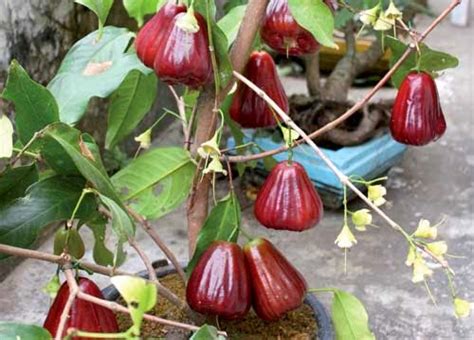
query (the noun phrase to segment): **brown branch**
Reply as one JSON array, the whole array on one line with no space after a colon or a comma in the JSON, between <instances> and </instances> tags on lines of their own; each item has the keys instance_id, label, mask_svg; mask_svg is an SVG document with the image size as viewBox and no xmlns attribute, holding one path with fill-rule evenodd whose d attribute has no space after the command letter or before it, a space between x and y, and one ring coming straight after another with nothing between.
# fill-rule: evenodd
<instances>
[{"instance_id":1,"label":"brown branch","mask_svg":"<svg viewBox=\"0 0 474 340\"><path fill-rule=\"evenodd\" d=\"M131 208L127 208L128 213L141 225L144 230L152 239L170 261L183 281L186 284L186 276L182 268L173 252L172 252L146 219L132 209Z\"/></svg>"},{"instance_id":2,"label":"brown branch","mask_svg":"<svg viewBox=\"0 0 474 340\"><path fill-rule=\"evenodd\" d=\"M75 279L71 269L67 269L71 272L71 278L67 277L69 289L69 294L68 299L62 312L60 317L60 321L55 336L55 340L61 340L63 335L68 318L71 311L72 306L79 290L79 289L75 281ZM68 260L70 258L65 254L64 258ZM74 285L73 285L68 281L74 281ZM71 267L71 263L68 261L69 267Z\"/></svg>"},{"instance_id":3,"label":"brown branch","mask_svg":"<svg viewBox=\"0 0 474 340\"><path fill-rule=\"evenodd\" d=\"M362 108L390 79L392 76L416 48L416 44L412 43L409 46L398 60L381 80L377 83L375 87L371 90L358 102L351 108L338 118L308 135L312 139L318 137L337 126ZM284 145L275 149L252 155L238 156L233 156L228 158L230 162L236 163L257 160L283 152L289 149L289 146ZM460 0L453 0L450 4L431 24L419 37L418 43L421 43L431 32L460 2ZM298 140L290 147L295 147L304 143L304 140Z\"/></svg>"},{"instance_id":4,"label":"brown branch","mask_svg":"<svg viewBox=\"0 0 474 340\"><path fill-rule=\"evenodd\" d=\"M247 6L246 12L237 36L230 53L231 60L234 70L241 72L245 67L256 35L258 31L269 0L250 0ZM207 85L202 92L198 100L197 109L198 124L196 130L195 140L191 151L195 152L200 145L211 138L216 129L217 113L214 108L219 105L226 96L233 85L231 81L219 94L218 98L215 98L215 91L214 84ZM205 176L202 181L198 182L188 201L187 215L188 227L189 255L192 256L198 234L208 214L208 203L210 183L209 176ZM198 169L195 177L199 178L200 174Z\"/></svg>"},{"instance_id":5,"label":"brown branch","mask_svg":"<svg viewBox=\"0 0 474 340\"><path fill-rule=\"evenodd\" d=\"M320 98L322 97L322 93L320 71L320 53L318 50L317 52L304 57L304 59L306 70L305 75L306 73L306 81L309 94L313 97Z\"/></svg>"},{"instance_id":6,"label":"brown branch","mask_svg":"<svg viewBox=\"0 0 474 340\"><path fill-rule=\"evenodd\" d=\"M73 272L69 269L65 269L65 273L67 281L71 288L78 291L77 296L79 299L90 302L111 310L115 312L118 312L126 314L130 314L129 310L125 307L115 302L109 301L104 300L90 295L81 291L80 290L74 278ZM180 328L192 331L195 331L199 329L199 327L192 325L165 319L155 316L147 314L143 314L143 318L150 321L162 324L168 326ZM228 335L224 332L220 332L218 333L224 336Z\"/></svg>"}]
</instances>

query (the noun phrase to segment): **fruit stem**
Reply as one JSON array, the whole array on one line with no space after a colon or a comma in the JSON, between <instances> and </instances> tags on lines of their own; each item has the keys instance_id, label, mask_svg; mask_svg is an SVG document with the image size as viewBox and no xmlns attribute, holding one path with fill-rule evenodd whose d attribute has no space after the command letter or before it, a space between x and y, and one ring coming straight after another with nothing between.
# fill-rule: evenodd
<instances>
[{"instance_id":1,"label":"fruit stem","mask_svg":"<svg viewBox=\"0 0 474 340\"><path fill-rule=\"evenodd\" d=\"M99 333L93 332L81 331L77 329L70 329L68 332L67 338L77 337L94 338L113 339L122 338L127 339L131 336L127 333L129 332L115 333Z\"/></svg>"}]
</instances>

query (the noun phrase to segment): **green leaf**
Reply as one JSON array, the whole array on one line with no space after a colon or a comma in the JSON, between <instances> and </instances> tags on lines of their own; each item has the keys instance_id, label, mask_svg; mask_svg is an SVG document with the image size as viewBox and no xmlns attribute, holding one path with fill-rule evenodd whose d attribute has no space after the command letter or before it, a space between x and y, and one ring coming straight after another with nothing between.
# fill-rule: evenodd
<instances>
[{"instance_id":1,"label":"green leaf","mask_svg":"<svg viewBox=\"0 0 474 340\"><path fill-rule=\"evenodd\" d=\"M90 144L80 142L78 130L75 129L63 123L58 123L53 125L52 125L46 130L45 135L57 142L67 155L78 170L99 192L115 201L118 205L123 206L120 199L113 186L98 156L96 151L93 152L94 148L90 148ZM90 142L85 137L84 142ZM93 160L91 157L91 153L94 158Z\"/></svg>"},{"instance_id":2,"label":"green leaf","mask_svg":"<svg viewBox=\"0 0 474 340\"><path fill-rule=\"evenodd\" d=\"M349 20L353 20L354 16L354 15L351 11L346 8L342 8L335 13L335 28L337 29L341 29L346 25Z\"/></svg>"},{"instance_id":3,"label":"green leaf","mask_svg":"<svg viewBox=\"0 0 474 340\"><path fill-rule=\"evenodd\" d=\"M201 327L194 333L190 339L191 340L223 340L226 338L225 337L218 335L218 331L216 327L205 324Z\"/></svg>"},{"instance_id":4,"label":"green leaf","mask_svg":"<svg viewBox=\"0 0 474 340\"><path fill-rule=\"evenodd\" d=\"M151 310L155 306L157 299L157 286L141 278L122 275L111 277L111 281L126 302L133 322L133 333L140 334L141 323L142 323L144 313Z\"/></svg>"},{"instance_id":5,"label":"green leaf","mask_svg":"<svg viewBox=\"0 0 474 340\"><path fill-rule=\"evenodd\" d=\"M421 57L419 63L420 70L430 73L435 73L450 68L458 67L459 62L457 58L446 53L430 49L426 44L420 44ZM407 74L416 68L417 64L417 55L414 51L402 64L394 74L392 77L392 83L398 88ZM384 39L386 44L391 50L392 54L390 60L390 65L391 67L397 62L408 47L408 46L398 40L388 36Z\"/></svg>"},{"instance_id":6,"label":"green leaf","mask_svg":"<svg viewBox=\"0 0 474 340\"><path fill-rule=\"evenodd\" d=\"M143 26L144 20L144 16L148 14L152 14L156 12L158 4L161 0L123 0L124 6L128 13L130 17L134 18L137 22L139 27Z\"/></svg>"},{"instance_id":7,"label":"green leaf","mask_svg":"<svg viewBox=\"0 0 474 340\"><path fill-rule=\"evenodd\" d=\"M1 97L14 102L16 114L15 118L16 126L20 141L25 144L33 137L34 133L40 130L51 123L59 121L58 107L55 99L48 89L32 80L18 62L13 60L10 65L7 82Z\"/></svg>"},{"instance_id":8,"label":"green leaf","mask_svg":"<svg viewBox=\"0 0 474 340\"><path fill-rule=\"evenodd\" d=\"M229 0L227 1L226 1L223 7L224 13L226 14L228 13L234 8L241 5L245 5L249 2L246 0Z\"/></svg>"},{"instance_id":9,"label":"green leaf","mask_svg":"<svg viewBox=\"0 0 474 340\"><path fill-rule=\"evenodd\" d=\"M101 31L103 28L105 24L108 15L113 4L113 0L75 0L75 2L84 6L88 8L96 14L98 18L99 22L99 30Z\"/></svg>"},{"instance_id":10,"label":"green leaf","mask_svg":"<svg viewBox=\"0 0 474 340\"><path fill-rule=\"evenodd\" d=\"M211 23L212 35L214 44L214 48L218 66L218 71L220 82L222 88L226 87L229 82L233 76L233 69L228 50L229 43L227 42L227 38L225 34L218 25L214 22Z\"/></svg>"},{"instance_id":11,"label":"green leaf","mask_svg":"<svg viewBox=\"0 0 474 340\"><path fill-rule=\"evenodd\" d=\"M192 183L195 170L195 166L188 152L183 149L176 147L158 148L151 150L139 157L112 177L112 181L115 187L120 193L122 201L128 201L131 206L135 211L144 216L151 219L156 219L170 212L182 203L188 196Z\"/></svg>"},{"instance_id":12,"label":"green leaf","mask_svg":"<svg viewBox=\"0 0 474 340\"><path fill-rule=\"evenodd\" d=\"M0 158L11 158L13 151L13 135L14 131L12 123L6 115L0 113Z\"/></svg>"},{"instance_id":13,"label":"green leaf","mask_svg":"<svg viewBox=\"0 0 474 340\"><path fill-rule=\"evenodd\" d=\"M134 224L129 216L125 210L118 204L112 199L104 195L98 194L103 204L106 205L112 216L112 228L117 235L121 241L126 241L129 237L133 237L135 233L135 228Z\"/></svg>"},{"instance_id":14,"label":"green leaf","mask_svg":"<svg viewBox=\"0 0 474 340\"><path fill-rule=\"evenodd\" d=\"M300 25L309 31L319 43L325 46L333 48L337 48L337 46L334 42L333 38L334 24L334 18L332 13L328 6L321 0L288 0L289 7L293 16L298 23Z\"/></svg>"},{"instance_id":15,"label":"green leaf","mask_svg":"<svg viewBox=\"0 0 474 340\"><path fill-rule=\"evenodd\" d=\"M193 0L192 2L194 10L198 12L205 18L207 18L207 7L209 3L209 12L211 20L212 22L215 19L217 10L216 8L215 1L213 0Z\"/></svg>"},{"instance_id":16,"label":"green leaf","mask_svg":"<svg viewBox=\"0 0 474 340\"><path fill-rule=\"evenodd\" d=\"M136 69L129 73L120 86L111 97L108 116L108 127L105 144L107 149L111 149L126 136L130 134L152 107L156 97L157 79L153 72L146 76Z\"/></svg>"},{"instance_id":17,"label":"green leaf","mask_svg":"<svg viewBox=\"0 0 474 340\"><path fill-rule=\"evenodd\" d=\"M92 230L94 237L93 258L96 263L103 266L112 266L114 262L114 254L106 247L105 242L106 229L107 219L98 213L93 219L87 221L86 225Z\"/></svg>"},{"instance_id":18,"label":"green leaf","mask_svg":"<svg viewBox=\"0 0 474 340\"><path fill-rule=\"evenodd\" d=\"M0 206L1 206L19 197L23 196L27 188L31 185L38 180L38 175L35 164L30 165L17 167L8 169L0 174Z\"/></svg>"},{"instance_id":19,"label":"green leaf","mask_svg":"<svg viewBox=\"0 0 474 340\"><path fill-rule=\"evenodd\" d=\"M375 337L369 328L368 321L368 315L362 303L353 295L347 292L335 289L332 306L332 318L337 340L366 340L375 339Z\"/></svg>"},{"instance_id":20,"label":"green leaf","mask_svg":"<svg viewBox=\"0 0 474 340\"><path fill-rule=\"evenodd\" d=\"M235 194L231 193L219 202L212 210L206 220L198 236L196 243L196 249L191 260L188 265L187 270L188 274L190 274L196 265L201 256L214 240L224 240L233 242L237 242L241 220L241 210L239 202Z\"/></svg>"},{"instance_id":21,"label":"green leaf","mask_svg":"<svg viewBox=\"0 0 474 340\"><path fill-rule=\"evenodd\" d=\"M63 61L57 74L48 86L58 102L61 122L73 124L79 121L83 115L91 98L96 97L106 98L118 88L130 71L136 69L147 75L152 71L145 67L138 58L134 50L126 51L134 34L125 28L105 27L101 40L97 41L98 33L97 31L91 33L79 41L71 48Z\"/></svg>"},{"instance_id":22,"label":"green leaf","mask_svg":"<svg viewBox=\"0 0 474 340\"><path fill-rule=\"evenodd\" d=\"M0 321L0 339L5 340L47 340L52 339L51 334L45 329L41 327L35 325L31 325L13 322L8 322Z\"/></svg>"},{"instance_id":23,"label":"green leaf","mask_svg":"<svg viewBox=\"0 0 474 340\"><path fill-rule=\"evenodd\" d=\"M221 30L225 33L227 39L228 45L228 49L234 41L236 37L238 32L247 7L247 5L241 5L232 8L224 17L219 20L217 24Z\"/></svg>"},{"instance_id":24,"label":"green leaf","mask_svg":"<svg viewBox=\"0 0 474 340\"><path fill-rule=\"evenodd\" d=\"M81 178L56 176L38 182L29 187L24 197L17 199L10 203L0 207L0 243L25 248L31 247L40 231L46 226L54 222L65 220L70 218L85 185L85 181ZM82 219L92 214L96 207L95 201L92 195L86 195L76 214L77 218ZM7 257L0 254L0 259Z\"/></svg>"}]
</instances>

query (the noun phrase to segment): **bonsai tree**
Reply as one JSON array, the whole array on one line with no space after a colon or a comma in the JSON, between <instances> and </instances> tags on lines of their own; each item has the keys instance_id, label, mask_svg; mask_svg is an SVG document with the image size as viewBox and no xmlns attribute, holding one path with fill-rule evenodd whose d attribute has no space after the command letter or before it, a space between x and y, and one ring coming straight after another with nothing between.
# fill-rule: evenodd
<instances>
[{"instance_id":1,"label":"bonsai tree","mask_svg":"<svg viewBox=\"0 0 474 340\"><path fill-rule=\"evenodd\" d=\"M324 222L322 201L308 177L304 168L292 158L292 149L305 142L337 176L344 186L343 226L335 242L345 253L358 242L352 230L364 230L375 213L407 243L407 264L413 272L412 282L426 284L433 271L427 263L437 263L447 276L456 316L468 316L470 303L460 298L454 284L454 273L445 256L448 245L437 237L437 226L422 218L416 230L406 230L382 210L386 191L380 179L370 181L342 173L312 139L334 129L366 105L376 92L389 81L399 88L389 125L393 138L407 145L426 145L442 137L446 127L434 79L439 71L458 65L456 58L426 46L422 41L461 1L453 0L422 34L408 26L410 2L273 0L225 1L219 11L212 0L170 1L123 0L124 7L140 28L138 32L105 24L113 1L75 0L98 15L98 29L76 42L66 55L53 79L44 87L31 78L16 60L11 61L2 98L14 106L14 115L0 117L0 155L5 161L0 178L0 259L13 255L57 263L58 269L47 288L56 297L43 327L12 323L0 323L0 335L54 337L60 340L63 336L135 338L141 336L143 319L194 332L193 338L217 339L229 334L203 321L202 314L230 320L244 318L252 307L260 319L273 322L302 305L305 294L333 293L333 322L338 339L372 338L366 311L358 298L337 288L309 287L302 275L269 240L251 236L241 227L241 207L234 191L232 163L237 165L241 173L250 162L264 159L272 168L257 197L254 214L263 227L299 233ZM304 131L289 113L290 103L284 92L270 51L304 59L311 100L346 102L353 79L373 65L387 49L391 54L390 69L365 97L315 131ZM135 138L139 146L134 158L114 174L107 171L103 161L104 148L113 151L143 119L154 103L157 86L168 87L178 112L166 111L181 123L183 142L175 147L152 147L152 131L164 115ZM150 222L162 217L187 201L189 263L185 271ZM186 286L185 300L158 279L148 254L135 239L136 226L141 227L167 257ZM108 98L106 145L99 145L93 136L78 129L92 97ZM254 145L244 143L241 128L275 127L280 130L286 144L277 149L261 153ZM336 28L343 32L347 50L322 87L320 82L318 62L321 46L338 49L333 37ZM127 306L105 300L93 281L77 275L83 271L109 276ZM137 252L149 274L147 280L119 269L127 259L123 246L127 243ZM155 305L158 295L183 312L186 320L172 320L148 313ZM51 254L31 250L39 232L53 223L56 230ZM223 199L209 198L217 176L228 177L228 193ZM368 206L352 213L347 206L347 193L350 189ZM376 37L366 53L356 52L356 40L360 34ZM120 329L111 311L130 314L132 327ZM239 144L232 151L222 146L222 135L229 130ZM93 229L95 244L84 244L79 230L85 227ZM277 164L268 157L288 150L288 159ZM116 237L113 249L103 239L109 228ZM93 249L94 263L82 260L86 249ZM237 242L240 235L246 239L243 249ZM58 273L63 272L65 279L61 286ZM367 196L359 187L367 188Z\"/></svg>"}]
</instances>

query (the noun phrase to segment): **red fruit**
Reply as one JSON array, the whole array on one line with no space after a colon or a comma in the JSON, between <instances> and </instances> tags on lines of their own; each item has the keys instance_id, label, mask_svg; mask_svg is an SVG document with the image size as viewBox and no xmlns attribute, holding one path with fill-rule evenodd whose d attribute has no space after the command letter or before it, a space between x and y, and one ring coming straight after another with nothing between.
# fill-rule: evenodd
<instances>
[{"instance_id":1,"label":"red fruit","mask_svg":"<svg viewBox=\"0 0 474 340\"><path fill-rule=\"evenodd\" d=\"M290 11L287 0L271 0L268 5L261 30L261 35L264 42L272 48L280 53L295 56L314 53L319 49L319 44L309 31L300 26L293 17Z\"/></svg>"},{"instance_id":2,"label":"red fruit","mask_svg":"<svg viewBox=\"0 0 474 340\"><path fill-rule=\"evenodd\" d=\"M206 315L214 315L219 316L225 319L239 319L246 315L250 309L251 297L249 278L245 265L243 253L240 247L234 243L223 241L215 241L204 253L199 260L188 281L186 293L186 298L189 305L193 310Z\"/></svg>"},{"instance_id":3,"label":"red fruit","mask_svg":"<svg viewBox=\"0 0 474 340\"><path fill-rule=\"evenodd\" d=\"M161 46L162 37L167 33L174 18L179 13L186 12L186 7L183 5L178 5L168 2L141 28L137 35L135 43L137 54L140 60L148 67L153 68L155 56L158 50Z\"/></svg>"},{"instance_id":4,"label":"red fruit","mask_svg":"<svg viewBox=\"0 0 474 340\"><path fill-rule=\"evenodd\" d=\"M411 145L418 146L425 145L440 138L446 130L446 124L440 103L436 84L430 75L424 72L412 72L406 76L400 87L393 107L390 125L390 128L393 138L401 143Z\"/></svg>"},{"instance_id":5,"label":"red fruit","mask_svg":"<svg viewBox=\"0 0 474 340\"><path fill-rule=\"evenodd\" d=\"M66 335L67 329L71 328L75 328L82 331L101 333L118 333L119 329L115 315L111 310L95 304L79 299L74 300L62 337ZM52 305L49 310L47 317L44 324L44 328L48 330L54 338L60 323L60 318L69 296L69 286L65 281L59 290L57 295ZM81 277L78 284L81 291L88 294L102 299L104 298L100 290L94 282L86 278ZM74 337L74 339L86 339L79 337Z\"/></svg>"},{"instance_id":6,"label":"red fruit","mask_svg":"<svg viewBox=\"0 0 474 340\"><path fill-rule=\"evenodd\" d=\"M205 19L198 13L193 13L196 19L199 27L198 31L194 33L186 30L178 26L177 22L190 13L180 13L176 15L170 24L170 28L165 33L156 54L153 67L159 78L169 84L182 84L193 88L197 88L209 82L212 76L212 67L209 46L207 26Z\"/></svg>"},{"instance_id":7,"label":"red fruit","mask_svg":"<svg viewBox=\"0 0 474 340\"><path fill-rule=\"evenodd\" d=\"M247 128L268 127L276 125L276 119L269 105L252 90L243 83L239 83L237 90L233 98L232 104L230 108L230 114L233 120L239 123L242 127ZM285 112L289 113L289 106L287 97L277 73L275 64L271 56L266 52L253 52L250 57L245 70L244 75L260 88L282 108Z\"/></svg>"},{"instance_id":8,"label":"red fruit","mask_svg":"<svg viewBox=\"0 0 474 340\"><path fill-rule=\"evenodd\" d=\"M303 231L314 227L321 219L323 215L323 204L317 192L303 167L299 163L284 161L275 166L266 179L257 196L254 209L255 216L261 224L268 228L295 231Z\"/></svg>"},{"instance_id":9,"label":"red fruit","mask_svg":"<svg viewBox=\"0 0 474 340\"><path fill-rule=\"evenodd\" d=\"M297 308L302 305L307 289L306 281L296 268L290 264L286 258L266 239L255 239L244 246L244 254L247 267L251 278L252 294L252 305L257 315L264 320L269 321L275 321L279 319L288 312Z\"/></svg>"}]
</instances>

